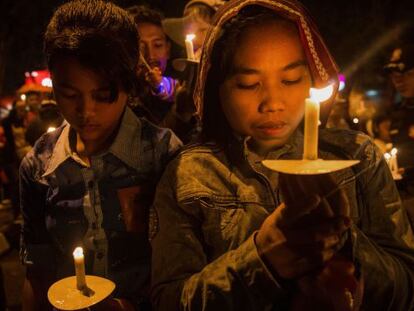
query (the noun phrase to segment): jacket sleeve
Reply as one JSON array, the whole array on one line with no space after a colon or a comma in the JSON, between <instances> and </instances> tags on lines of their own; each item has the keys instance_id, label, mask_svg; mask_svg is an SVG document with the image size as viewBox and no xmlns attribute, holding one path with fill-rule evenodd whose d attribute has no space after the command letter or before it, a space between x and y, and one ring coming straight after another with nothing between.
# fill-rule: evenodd
<instances>
[{"instance_id":1,"label":"jacket sleeve","mask_svg":"<svg viewBox=\"0 0 414 311\"><path fill-rule=\"evenodd\" d=\"M352 231L354 246L354 253L357 261L360 265L364 282L363 310L414 310L414 241L413 232L408 220L407 212L403 209L399 195L389 169L380 151L369 140L362 149L362 163L358 174L360 190L360 218L360 223L353 226Z\"/></svg>"},{"instance_id":2,"label":"jacket sleeve","mask_svg":"<svg viewBox=\"0 0 414 311\"><path fill-rule=\"evenodd\" d=\"M20 206L23 219L23 223L21 231L21 243L20 254L22 262L26 265L28 274L35 273L39 275L44 275L45 271L52 272L55 264L54 260L55 256L46 227L45 210L46 198L45 200L46 187L35 181L34 173L35 169L33 152L31 151L23 160L20 169Z\"/></svg>"},{"instance_id":3,"label":"jacket sleeve","mask_svg":"<svg viewBox=\"0 0 414 311\"><path fill-rule=\"evenodd\" d=\"M154 310L264 310L272 304L274 300L285 294L259 257L254 241L254 234L235 249L228 251L218 258L208 258L207 246L203 241L202 229L203 225L199 207L195 202L177 202L175 187L175 176L169 168L164 175L158 187L150 223L152 230L152 247L153 251L152 264L152 301Z\"/></svg>"}]
</instances>

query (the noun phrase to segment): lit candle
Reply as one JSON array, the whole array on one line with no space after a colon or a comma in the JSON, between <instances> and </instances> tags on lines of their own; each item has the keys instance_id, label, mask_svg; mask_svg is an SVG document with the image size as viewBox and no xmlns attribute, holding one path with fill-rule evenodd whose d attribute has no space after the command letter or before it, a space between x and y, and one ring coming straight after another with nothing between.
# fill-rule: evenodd
<instances>
[{"instance_id":1,"label":"lit candle","mask_svg":"<svg viewBox=\"0 0 414 311\"><path fill-rule=\"evenodd\" d=\"M394 173L398 173L398 168L397 155L398 151L397 148L392 148L391 153L391 160L390 158L391 166L391 171Z\"/></svg>"},{"instance_id":2,"label":"lit candle","mask_svg":"<svg viewBox=\"0 0 414 311\"><path fill-rule=\"evenodd\" d=\"M195 60L194 50L193 43L193 39L195 38L195 34L187 34L186 36L185 43L187 55L187 59L191 60Z\"/></svg>"},{"instance_id":3,"label":"lit candle","mask_svg":"<svg viewBox=\"0 0 414 311\"><path fill-rule=\"evenodd\" d=\"M330 85L322 89L315 89L311 88L310 93L310 98L307 98L305 102L305 117L304 140L304 148L303 159L310 160L314 160L318 159L318 137L319 115L320 107L319 103L328 99L332 96L333 90L333 85Z\"/></svg>"},{"instance_id":4,"label":"lit candle","mask_svg":"<svg viewBox=\"0 0 414 311\"><path fill-rule=\"evenodd\" d=\"M85 273L84 256L82 247L76 247L73 253L74 259L75 268L77 285L77 289L79 290L83 290L87 287L86 284Z\"/></svg>"}]
</instances>

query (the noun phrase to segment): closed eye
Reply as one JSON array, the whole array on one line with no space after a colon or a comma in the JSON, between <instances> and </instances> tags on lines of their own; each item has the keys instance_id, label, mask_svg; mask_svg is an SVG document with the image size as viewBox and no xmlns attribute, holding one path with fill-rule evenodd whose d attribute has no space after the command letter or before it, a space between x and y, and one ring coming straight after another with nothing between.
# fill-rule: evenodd
<instances>
[{"instance_id":1,"label":"closed eye","mask_svg":"<svg viewBox=\"0 0 414 311\"><path fill-rule=\"evenodd\" d=\"M253 90L259 87L260 85L260 83L248 84L237 83L237 87L240 89L251 90Z\"/></svg>"},{"instance_id":2,"label":"closed eye","mask_svg":"<svg viewBox=\"0 0 414 311\"><path fill-rule=\"evenodd\" d=\"M282 82L283 84L288 86L290 85L294 85L300 83L302 81L302 77L299 78L294 80L283 80Z\"/></svg>"}]
</instances>

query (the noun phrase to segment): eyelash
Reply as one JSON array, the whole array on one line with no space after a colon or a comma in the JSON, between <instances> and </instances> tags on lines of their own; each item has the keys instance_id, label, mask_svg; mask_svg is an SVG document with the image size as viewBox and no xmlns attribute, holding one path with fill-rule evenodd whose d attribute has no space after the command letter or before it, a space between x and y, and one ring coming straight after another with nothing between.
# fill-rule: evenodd
<instances>
[{"instance_id":1,"label":"eyelash","mask_svg":"<svg viewBox=\"0 0 414 311\"><path fill-rule=\"evenodd\" d=\"M302 81L302 77L299 78L295 80L283 80L282 83L288 86L290 85L294 85L300 83Z\"/></svg>"},{"instance_id":2,"label":"eyelash","mask_svg":"<svg viewBox=\"0 0 414 311\"><path fill-rule=\"evenodd\" d=\"M238 82L237 87L244 90L255 90L260 84L261 83L257 83L250 85L246 85L239 83ZM302 77L299 78L295 80L283 80L282 83L287 86L294 85L299 83L302 81Z\"/></svg>"},{"instance_id":3,"label":"eyelash","mask_svg":"<svg viewBox=\"0 0 414 311\"><path fill-rule=\"evenodd\" d=\"M259 83L257 83L250 85L246 85L238 83L237 86L238 88L246 90L252 90L256 89L259 85Z\"/></svg>"}]
</instances>

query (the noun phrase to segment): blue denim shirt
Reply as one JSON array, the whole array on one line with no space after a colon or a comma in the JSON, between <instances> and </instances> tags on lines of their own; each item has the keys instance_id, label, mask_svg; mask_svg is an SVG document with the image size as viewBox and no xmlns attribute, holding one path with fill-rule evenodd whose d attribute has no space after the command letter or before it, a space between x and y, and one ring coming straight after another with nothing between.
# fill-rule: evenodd
<instances>
[{"instance_id":1,"label":"blue denim shirt","mask_svg":"<svg viewBox=\"0 0 414 311\"><path fill-rule=\"evenodd\" d=\"M76 246L83 246L85 252L86 270L87 274L103 276L115 282L116 286L115 296L129 299L137 304L146 298L149 283L150 261L151 252L147 237L148 231L148 211L153 199L156 184L170 156L182 145L170 130L158 128L144 119L138 119L129 108L126 108L117 136L108 150L90 159L90 165L85 164L76 153L71 150L69 139L73 132L68 124L51 133L44 135L22 162L20 170L21 188L21 208L24 221L21 238L21 255L23 263L28 266L29 271L52 274L58 279L75 274L72 253Z\"/></svg>"},{"instance_id":2,"label":"blue denim shirt","mask_svg":"<svg viewBox=\"0 0 414 311\"><path fill-rule=\"evenodd\" d=\"M236 141L223 148L213 144L194 145L186 148L168 166L158 186L154 204L152 242L153 255L152 274L152 306L158 310L289 310L291 292L268 269L259 256L254 241L255 234L265 220L283 201L277 186L277 173L257 168L261 165L254 162L244 140ZM414 236L391 175L382 155L367 136L351 131L327 129L320 131L319 157L323 159L357 159L361 162L354 167L333 173L332 178L345 190L350 206L350 215L354 223L347 234L355 264L359 267L364 283L364 299L361 310L414 310ZM288 143L268 155L268 159L297 159L302 157L303 136L297 131Z\"/></svg>"}]
</instances>

